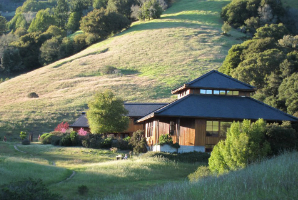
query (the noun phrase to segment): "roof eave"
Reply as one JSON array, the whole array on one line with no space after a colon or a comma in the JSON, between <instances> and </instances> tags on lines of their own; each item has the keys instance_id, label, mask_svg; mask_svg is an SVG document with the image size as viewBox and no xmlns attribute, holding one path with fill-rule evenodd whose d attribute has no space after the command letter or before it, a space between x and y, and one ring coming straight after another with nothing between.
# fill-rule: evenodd
<instances>
[{"instance_id":1,"label":"roof eave","mask_svg":"<svg viewBox=\"0 0 298 200\"><path fill-rule=\"evenodd\" d=\"M145 121L149 119L154 117L155 115L155 113L150 113L152 114L147 115L142 118L138 120L137 119L137 123L140 123Z\"/></svg>"}]
</instances>

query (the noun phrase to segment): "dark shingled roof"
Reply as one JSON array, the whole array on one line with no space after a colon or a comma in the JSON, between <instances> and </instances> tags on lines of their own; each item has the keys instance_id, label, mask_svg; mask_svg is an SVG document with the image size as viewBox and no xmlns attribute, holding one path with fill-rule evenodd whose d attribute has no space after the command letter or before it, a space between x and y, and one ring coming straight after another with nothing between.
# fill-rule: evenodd
<instances>
[{"instance_id":1,"label":"dark shingled roof","mask_svg":"<svg viewBox=\"0 0 298 200\"><path fill-rule=\"evenodd\" d=\"M133 117L138 118L142 117L164 106L168 104L166 103L125 103L124 106L128 111L129 112L127 116L129 117ZM89 127L88 121L86 117L85 112L81 113L83 114L69 127Z\"/></svg>"},{"instance_id":2,"label":"dark shingled roof","mask_svg":"<svg viewBox=\"0 0 298 200\"><path fill-rule=\"evenodd\" d=\"M238 80L219 72L215 70L213 70L209 72L192 81L187 83L180 87L171 91L173 92L171 93L175 94L182 90L186 88L199 88L218 89L223 89L238 90L255 91L255 87L252 86L248 84L242 82Z\"/></svg>"},{"instance_id":3,"label":"dark shingled roof","mask_svg":"<svg viewBox=\"0 0 298 200\"><path fill-rule=\"evenodd\" d=\"M268 121L297 121L298 118L292 116L272 107L254 99L249 97L233 96L198 95L192 94L186 96L171 103L166 106L161 108L142 118L138 122L144 121L155 116L176 117L185 117L206 118L210 118L239 119L256 119L262 118Z\"/></svg>"}]
</instances>

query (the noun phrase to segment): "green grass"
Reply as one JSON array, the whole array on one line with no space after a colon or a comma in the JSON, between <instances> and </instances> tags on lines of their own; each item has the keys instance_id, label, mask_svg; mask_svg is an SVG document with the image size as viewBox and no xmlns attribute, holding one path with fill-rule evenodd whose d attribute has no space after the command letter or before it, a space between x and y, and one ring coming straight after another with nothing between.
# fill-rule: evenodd
<instances>
[{"instance_id":1,"label":"green grass","mask_svg":"<svg viewBox=\"0 0 298 200\"><path fill-rule=\"evenodd\" d=\"M213 176L203 179L202 179L195 183L191 183L187 181L183 182L166 184L166 185L148 189L146 191L136 192L130 195L121 194L115 195L110 198L105 198L108 199L118 200L127 199L132 200L141 198L150 200L157 199L165 200L167 199L171 200L186 199L218 199L227 200L234 199L249 200L253 199L257 200L270 199L280 199L289 200L296 199L298 194L297 186L298 188L298 155L297 151L292 153L285 153L285 154L269 160L264 161L258 164L251 165L244 169L226 174L218 177Z\"/></svg>"},{"instance_id":2,"label":"green grass","mask_svg":"<svg viewBox=\"0 0 298 200\"><path fill-rule=\"evenodd\" d=\"M235 30L231 32L231 38L221 35L222 20L218 17L221 9L229 0L183 0L175 2L159 19L134 23L129 29L102 42L93 45L77 54L26 74L18 76L0 84L0 137L7 136L9 141L17 139L19 132L23 130L34 134L36 138L40 133L52 131L61 121L74 122L82 110L87 109L87 103L96 91L110 89L118 96L129 102L169 102L175 99L170 93L171 89L191 80L212 69L218 69L232 44L240 43L242 35ZM101 69L108 65L121 70L121 75L100 75ZM40 96L36 99L26 98L30 92L35 92Z\"/></svg>"},{"instance_id":3,"label":"green grass","mask_svg":"<svg viewBox=\"0 0 298 200\"><path fill-rule=\"evenodd\" d=\"M30 145L17 145L18 149L27 153L18 152L14 148L15 143L5 142L0 142L0 174L1 176L0 185L3 184L29 177L36 179L42 179L46 186L53 192L61 194L66 199L72 199L103 198L116 193L130 194L135 192L171 182L178 182L186 180L188 175L196 170L202 163L181 163L172 161L162 158L144 158L135 156L126 160L115 160L117 153L113 153L108 150L92 149L88 149L80 147L58 147L50 145L42 145L38 143L34 143ZM90 192L85 196L79 196L77 188L82 185L86 185ZM73 170L77 173L71 180L63 181L71 175ZM65 181L62 183L58 182Z\"/></svg>"}]
</instances>

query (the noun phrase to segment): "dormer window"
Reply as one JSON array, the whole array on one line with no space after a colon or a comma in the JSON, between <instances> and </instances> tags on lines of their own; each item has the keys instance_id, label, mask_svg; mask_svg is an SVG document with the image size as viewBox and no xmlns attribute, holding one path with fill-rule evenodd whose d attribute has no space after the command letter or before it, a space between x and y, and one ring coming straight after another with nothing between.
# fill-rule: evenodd
<instances>
[{"instance_id":1,"label":"dormer window","mask_svg":"<svg viewBox=\"0 0 298 200\"><path fill-rule=\"evenodd\" d=\"M200 89L200 94L219 95L228 95L239 96L239 91L222 90L212 90Z\"/></svg>"}]
</instances>

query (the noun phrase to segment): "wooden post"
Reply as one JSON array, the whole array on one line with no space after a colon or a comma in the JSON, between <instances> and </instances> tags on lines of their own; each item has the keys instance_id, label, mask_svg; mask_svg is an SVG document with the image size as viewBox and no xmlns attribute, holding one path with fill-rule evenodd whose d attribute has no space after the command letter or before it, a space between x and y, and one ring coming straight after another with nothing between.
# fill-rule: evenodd
<instances>
[{"instance_id":1,"label":"wooden post","mask_svg":"<svg viewBox=\"0 0 298 200\"><path fill-rule=\"evenodd\" d=\"M159 120L157 120L156 123L156 134L157 136L156 141L156 145L159 138Z\"/></svg>"},{"instance_id":2,"label":"wooden post","mask_svg":"<svg viewBox=\"0 0 298 200\"><path fill-rule=\"evenodd\" d=\"M180 118L177 119L176 127L177 141L178 145L179 144L180 130Z\"/></svg>"}]
</instances>

